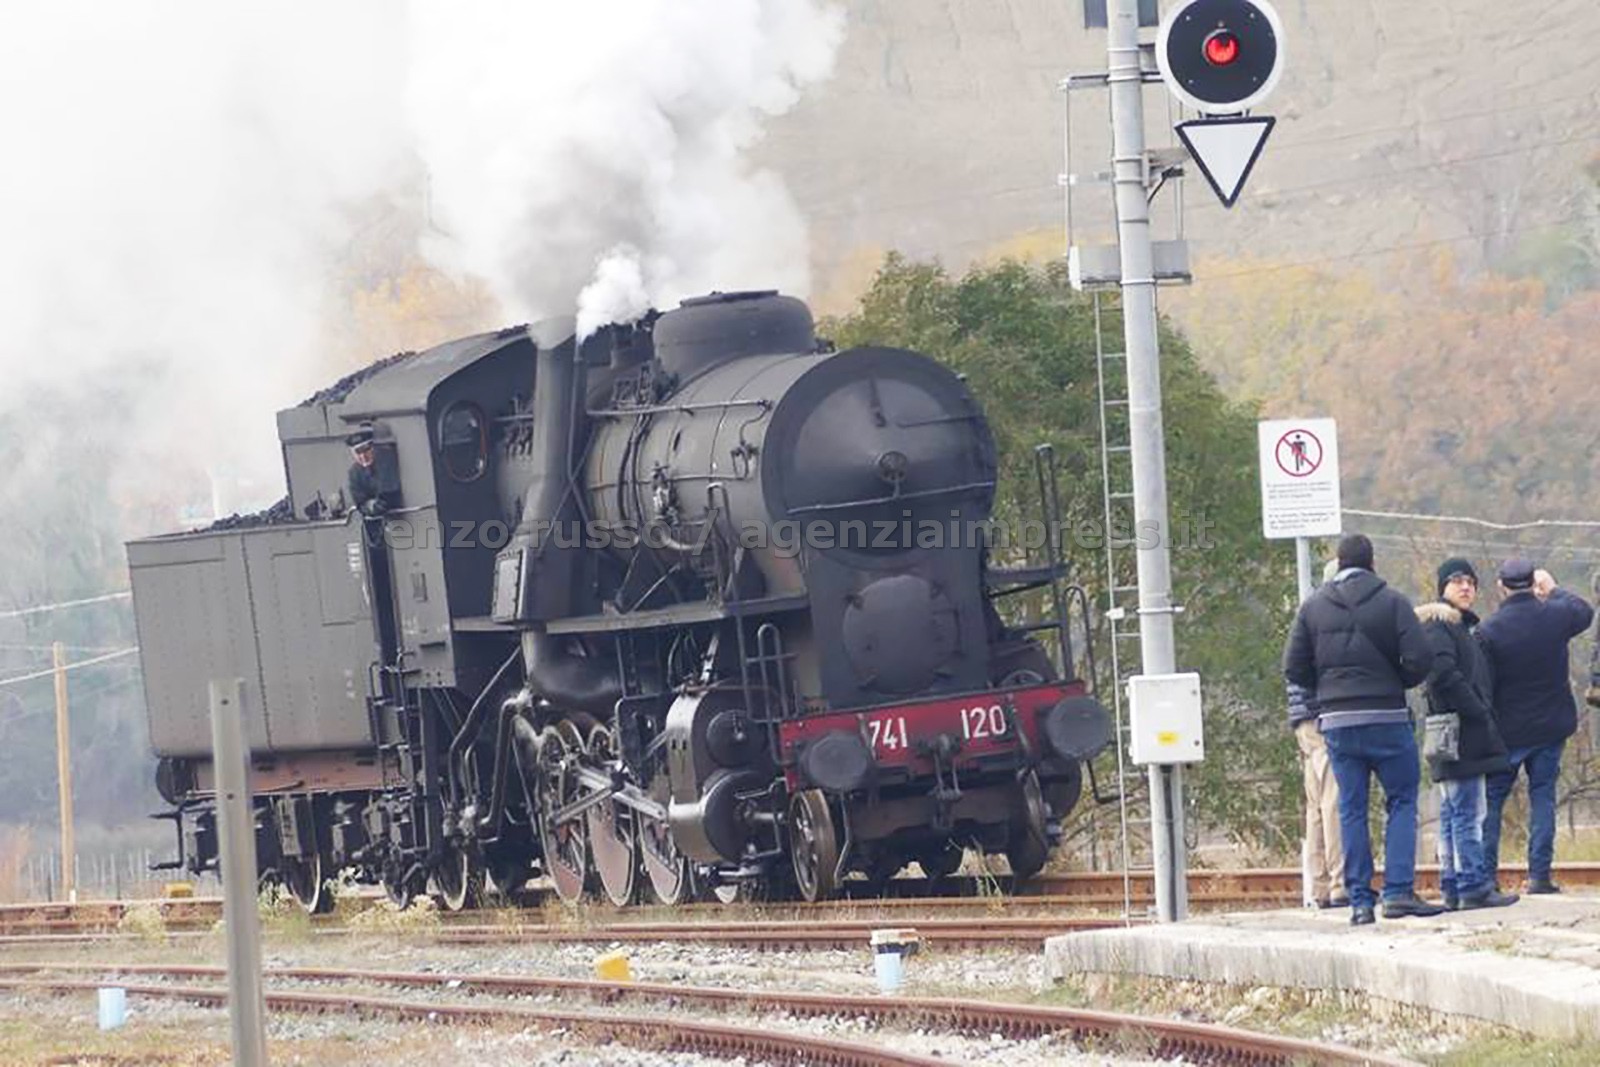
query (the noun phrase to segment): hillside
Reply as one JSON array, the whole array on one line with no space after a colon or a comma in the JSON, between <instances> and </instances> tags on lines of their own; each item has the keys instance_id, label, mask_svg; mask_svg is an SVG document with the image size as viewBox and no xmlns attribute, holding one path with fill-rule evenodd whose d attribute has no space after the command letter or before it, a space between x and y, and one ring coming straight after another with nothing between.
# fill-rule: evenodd
<instances>
[{"instance_id":1,"label":"hillside","mask_svg":"<svg viewBox=\"0 0 1600 1067\"><path fill-rule=\"evenodd\" d=\"M1600 8L1568 1L1533 9L1478 0L1409 3L1280 1L1290 50L1287 76L1266 108L1281 121L1240 207L1226 213L1198 181L1188 183L1185 221L1198 267L1195 287L1167 293L1164 307L1190 330L1201 358L1236 397L1260 400L1268 414L1324 412L1342 418L1349 503L1376 508L1456 508L1496 517L1594 514L1594 407L1600 396L1586 342L1597 308L1585 291L1600 277L1600 198L1584 167L1599 149L1600 75L1589 60ZM1079 5L1031 0L849 0L849 28L835 77L771 130L764 161L782 171L812 222L818 301L836 309L858 293L883 250L892 248L954 267L1007 250L1060 254L1063 103L1055 84L1067 72L1104 69L1104 33L1083 30ZM1073 94L1075 171L1106 168L1103 94ZM1086 194L1077 204L1087 243L1109 239L1106 198ZM1164 93L1147 92L1153 144L1168 117ZM1535 275L1540 281L1502 286L1499 275Z\"/></svg>"}]
</instances>

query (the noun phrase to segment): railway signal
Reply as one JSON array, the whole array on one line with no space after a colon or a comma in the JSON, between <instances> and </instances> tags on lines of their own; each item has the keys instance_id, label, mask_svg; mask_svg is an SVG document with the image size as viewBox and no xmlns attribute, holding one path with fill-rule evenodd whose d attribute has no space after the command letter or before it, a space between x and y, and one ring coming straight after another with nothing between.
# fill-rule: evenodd
<instances>
[{"instance_id":1,"label":"railway signal","mask_svg":"<svg viewBox=\"0 0 1600 1067\"><path fill-rule=\"evenodd\" d=\"M1282 75L1284 58L1282 22L1267 0L1188 0L1176 6L1162 21L1156 42L1156 57L1163 77L1171 93L1182 103L1206 116L1239 114L1257 106L1273 91Z\"/></svg>"},{"instance_id":2,"label":"railway signal","mask_svg":"<svg viewBox=\"0 0 1600 1067\"><path fill-rule=\"evenodd\" d=\"M1170 12L1160 26L1155 53L1164 82L1176 98L1205 117L1178 124L1176 131L1224 207L1233 208L1276 122L1272 117L1244 115L1272 92L1282 75L1284 63L1283 34L1280 18L1267 0L1186 0Z\"/></svg>"}]
</instances>

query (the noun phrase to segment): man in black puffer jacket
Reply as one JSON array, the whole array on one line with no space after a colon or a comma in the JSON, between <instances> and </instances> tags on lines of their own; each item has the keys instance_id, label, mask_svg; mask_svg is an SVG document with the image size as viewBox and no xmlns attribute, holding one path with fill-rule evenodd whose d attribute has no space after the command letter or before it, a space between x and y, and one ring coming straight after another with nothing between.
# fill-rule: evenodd
<instances>
[{"instance_id":1,"label":"man in black puffer jacket","mask_svg":"<svg viewBox=\"0 0 1600 1067\"><path fill-rule=\"evenodd\" d=\"M1506 906L1517 902L1517 894L1500 893L1485 862L1483 831L1487 808L1485 776L1508 768L1507 750L1491 711L1493 684L1489 664L1472 633L1480 620L1471 610L1477 598L1477 575L1469 560L1454 558L1445 561L1436 571L1439 601L1418 606L1416 612L1436 652L1435 668L1426 685L1429 716L1456 714L1460 721L1457 760L1430 759L1430 773L1438 788L1440 811L1438 850L1441 886L1447 907L1466 909Z\"/></svg>"},{"instance_id":2,"label":"man in black puffer jacket","mask_svg":"<svg viewBox=\"0 0 1600 1067\"><path fill-rule=\"evenodd\" d=\"M1504 597L1496 612L1477 631L1494 675L1493 707L1502 736L1509 748L1509 769L1489 775L1487 786L1488 815L1485 825L1485 854L1491 871L1497 871L1502 808L1521 770L1527 774L1529 798L1528 891L1531 895L1560 892L1551 877L1555 843L1557 786L1564 745L1577 730L1577 714L1569 673L1568 642L1585 632L1596 614L1585 600L1558 587L1552 575L1523 558L1509 560L1500 568L1499 581Z\"/></svg>"},{"instance_id":3,"label":"man in black puffer jacket","mask_svg":"<svg viewBox=\"0 0 1600 1067\"><path fill-rule=\"evenodd\" d=\"M1436 656L1408 599L1374 575L1372 542L1363 535L1347 535L1338 546L1339 573L1301 606L1285 650L1284 671L1287 680L1309 691L1320 711L1319 726L1326 740L1340 794L1340 819L1344 848L1344 882L1352 904L1352 925L1374 922L1373 863L1367 818L1370 777L1376 774L1386 796L1384 918L1435 915L1445 910L1415 896L1414 878L1420 760L1404 692L1428 678Z\"/></svg>"}]
</instances>

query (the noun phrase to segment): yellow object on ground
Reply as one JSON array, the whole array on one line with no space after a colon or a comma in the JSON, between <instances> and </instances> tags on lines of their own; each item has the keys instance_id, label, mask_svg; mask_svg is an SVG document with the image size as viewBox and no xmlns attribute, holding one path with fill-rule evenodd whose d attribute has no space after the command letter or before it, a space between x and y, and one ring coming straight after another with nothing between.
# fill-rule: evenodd
<instances>
[{"instance_id":1,"label":"yellow object on ground","mask_svg":"<svg viewBox=\"0 0 1600 1067\"><path fill-rule=\"evenodd\" d=\"M596 976L601 980L619 982L629 982L633 981L629 957L623 951L613 951L597 958L595 965Z\"/></svg>"},{"instance_id":2,"label":"yellow object on ground","mask_svg":"<svg viewBox=\"0 0 1600 1067\"><path fill-rule=\"evenodd\" d=\"M190 898L194 897L194 885L189 882L170 882L163 885L162 896L167 899Z\"/></svg>"}]
</instances>

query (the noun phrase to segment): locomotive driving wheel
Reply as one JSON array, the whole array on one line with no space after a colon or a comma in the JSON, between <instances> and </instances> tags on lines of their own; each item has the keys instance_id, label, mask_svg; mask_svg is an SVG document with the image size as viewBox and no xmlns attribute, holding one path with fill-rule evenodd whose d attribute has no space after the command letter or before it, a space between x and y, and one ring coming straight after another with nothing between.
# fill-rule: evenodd
<instances>
[{"instance_id":1,"label":"locomotive driving wheel","mask_svg":"<svg viewBox=\"0 0 1600 1067\"><path fill-rule=\"evenodd\" d=\"M805 901L813 903L827 898L834 891L836 872L840 856L831 814L826 798L820 790L812 789L796 793L789 804L789 842L795 879L801 896Z\"/></svg>"},{"instance_id":2,"label":"locomotive driving wheel","mask_svg":"<svg viewBox=\"0 0 1600 1067\"><path fill-rule=\"evenodd\" d=\"M588 846L585 819L575 817L559 823L554 819L557 812L576 798L578 787L574 767L582 752L572 744L573 731L548 726L540 734L535 787L538 831L543 854L544 871L560 899L567 903L575 903L583 897L587 882Z\"/></svg>"},{"instance_id":3,"label":"locomotive driving wheel","mask_svg":"<svg viewBox=\"0 0 1600 1067\"><path fill-rule=\"evenodd\" d=\"M678 849L668 821L664 818L658 820L639 813L637 823L637 838L642 867L649 882L652 895L660 904L671 906L686 902L695 894L689 861ZM653 779L650 791L651 798L665 808L671 799L666 773L662 771Z\"/></svg>"},{"instance_id":4,"label":"locomotive driving wheel","mask_svg":"<svg viewBox=\"0 0 1600 1067\"><path fill-rule=\"evenodd\" d=\"M607 898L617 907L625 907L634 901L640 853L633 811L609 798L589 809L585 814L591 855L596 873ZM590 734L588 746L589 761L603 770L616 760L614 739L609 729L597 725Z\"/></svg>"},{"instance_id":5,"label":"locomotive driving wheel","mask_svg":"<svg viewBox=\"0 0 1600 1067\"><path fill-rule=\"evenodd\" d=\"M459 912L471 907L476 907L483 897L484 877L482 866L468 850L451 847L441 865L434 870L431 880L433 894L443 909L452 912Z\"/></svg>"},{"instance_id":6,"label":"locomotive driving wheel","mask_svg":"<svg viewBox=\"0 0 1600 1067\"><path fill-rule=\"evenodd\" d=\"M280 868L280 874L284 884L292 896L308 914L324 914L332 910L334 905L333 894L324 878L320 854L315 854L309 859L285 859Z\"/></svg>"}]
</instances>

